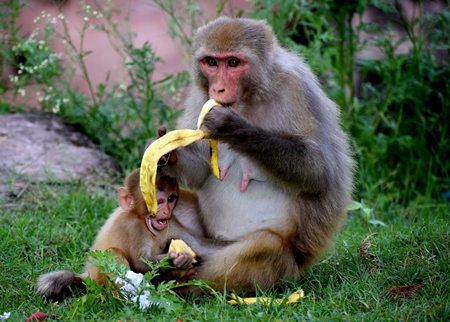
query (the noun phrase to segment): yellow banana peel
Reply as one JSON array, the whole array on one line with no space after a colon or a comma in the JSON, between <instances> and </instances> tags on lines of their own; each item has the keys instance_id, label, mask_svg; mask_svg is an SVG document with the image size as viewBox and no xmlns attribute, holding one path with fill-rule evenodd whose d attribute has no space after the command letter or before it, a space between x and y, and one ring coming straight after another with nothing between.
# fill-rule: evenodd
<instances>
[{"instance_id":1,"label":"yellow banana peel","mask_svg":"<svg viewBox=\"0 0 450 322\"><path fill-rule=\"evenodd\" d=\"M210 160L213 174L218 180L220 176L218 161L218 141L214 139L209 139L210 149ZM202 109L198 118L197 127L197 129L200 129L204 120L205 117L212 108L217 106L221 106L222 105L213 99L209 99L203 106ZM209 136L206 133L205 137Z\"/></svg>"},{"instance_id":2,"label":"yellow banana peel","mask_svg":"<svg viewBox=\"0 0 450 322\"><path fill-rule=\"evenodd\" d=\"M220 179L220 175L218 159L218 141L215 139L209 139L210 149L210 159L212 171L214 176L218 179Z\"/></svg>"},{"instance_id":3,"label":"yellow banana peel","mask_svg":"<svg viewBox=\"0 0 450 322\"><path fill-rule=\"evenodd\" d=\"M298 302L300 299L304 297L304 291L302 290L298 290L293 293L286 299L273 299L265 297L259 297L243 298L239 297L234 294L231 294L232 299L227 302L232 305L243 304L250 304L261 303L266 305L273 304L290 304Z\"/></svg>"},{"instance_id":4,"label":"yellow banana peel","mask_svg":"<svg viewBox=\"0 0 450 322\"><path fill-rule=\"evenodd\" d=\"M156 216L158 207L156 196L156 176L159 159L164 155L179 147L183 147L201 139L205 136L203 130L195 130L185 129L183 130L176 130L169 132L152 143L145 152L141 163L140 174L140 187L149 212L152 216Z\"/></svg>"},{"instance_id":5,"label":"yellow banana peel","mask_svg":"<svg viewBox=\"0 0 450 322\"><path fill-rule=\"evenodd\" d=\"M140 187L150 215L156 216L158 206L156 196L156 176L159 159L164 155L180 147L183 147L202 139L208 137L208 133L201 130L200 128L207 113L215 106L220 106L220 104L211 98L204 105L199 116L197 126L197 130L186 129L180 130L175 130L167 133L151 144L146 150L142 159L140 171ZM218 150L218 144L217 140L210 139L210 154L212 170L214 175L219 179Z\"/></svg>"}]
</instances>

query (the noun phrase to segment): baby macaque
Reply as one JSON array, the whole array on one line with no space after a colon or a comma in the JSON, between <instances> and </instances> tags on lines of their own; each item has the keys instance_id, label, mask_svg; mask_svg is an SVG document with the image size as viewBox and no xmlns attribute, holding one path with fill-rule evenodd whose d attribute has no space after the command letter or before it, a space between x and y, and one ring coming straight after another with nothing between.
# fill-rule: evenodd
<instances>
[{"instance_id":1,"label":"baby macaque","mask_svg":"<svg viewBox=\"0 0 450 322\"><path fill-rule=\"evenodd\" d=\"M174 266L180 270L186 270L192 267L193 256L185 252L167 254L168 245L173 237L183 239L201 254L211 248L206 241L202 250L199 245L200 238L195 237L175 219L171 219L172 213L177 202L179 194L179 188L175 179L158 173L156 183L158 210L156 216L150 216L140 189L140 172L137 168L126 178L126 186L119 188L118 193L120 207L115 210L100 230L91 249L104 251L109 250L117 257L117 261L125 264L134 272L144 273L150 270L149 266L140 260L141 256L155 263L170 254ZM88 277L99 284L108 283L108 278L99 269L88 261L82 274L66 270L56 271L41 275L37 282L37 293L48 298L58 298L71 289L82 286L84 280ZM196 220L185 216L182 220L189 225L201 227L196 224ZM195 195L189 195L190 202L195 199Z\"/></svg>"}]
</instances>

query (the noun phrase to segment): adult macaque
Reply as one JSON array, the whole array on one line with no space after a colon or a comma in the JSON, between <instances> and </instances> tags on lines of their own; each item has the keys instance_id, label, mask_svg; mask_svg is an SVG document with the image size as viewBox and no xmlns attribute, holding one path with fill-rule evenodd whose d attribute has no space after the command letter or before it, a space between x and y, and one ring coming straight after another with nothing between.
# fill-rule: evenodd
<instances>
[{"instance_id":1,"label":"adult macaque","mask_svg":"<svg viewBox=\"0 0 450 322\"><path fill-rule=\"evenodd\" d=\"M339 109L324 93L311 69L301 58L279 46L272 30L264 21L221 17L198 30L194 38L191 71L192 84L186 103L186 110L179 127L195 129L198 116L204 103L212 97L223 106L213 108L205 118L203 128L214 138L219 140L219 164L222 172L220 181L213 176L209 159L209 146L206 139L173 152L162 171L174 177L198 195L199 211L207 236L219 240L233 240L232 244L211 254L198 268L195 278L213 281L215 289L255 290L258 286L264 290L284 279L298 278L330 245L346 214L346 207L351 201L354 163L351 156L348 137L341 128Z\"/></svg>"},{"instance_id":2,"label":"adult macaque","mask_svg":"<svg viewBox=\"0 0 450 322\"><path fill-rule=\"evenodd\" d=\"M195 195L179 190L177 182L172 178L158 174L156 183L158 211L155 217L150 216L140 189L140 172L138 168L126 178L126 186L119 188L118 193L120 207L114 211L99 232L91 250L110 250L116 256L118 261L126 264L132 271L143 273L149 271L150 267L139 259L143 257L155 263L168 255L172 256L173 265L180 270L185 270L191 267L193 258L189 253L185 252L167 254L168 246L172 238L180 238L193 248L199 258L215 250L216 246L214 242L195 237L192 233L180 224L175 218L171 218L179 193L183 194L183 200L188 201L190 205L196 202ZM37 283L37 293L48 298L59 298L72 288L83 286L83 280L88 277L100 284L107 283L108 279L99 269L88 261L85 266L84 273L80 274L65 270L51 272L40 276ZM179 212L183 214L182 221L195 230L200 230L197 218L188 218L193 213L185 208L181 202L179 206Z\"/></svg>"}]
</instances>

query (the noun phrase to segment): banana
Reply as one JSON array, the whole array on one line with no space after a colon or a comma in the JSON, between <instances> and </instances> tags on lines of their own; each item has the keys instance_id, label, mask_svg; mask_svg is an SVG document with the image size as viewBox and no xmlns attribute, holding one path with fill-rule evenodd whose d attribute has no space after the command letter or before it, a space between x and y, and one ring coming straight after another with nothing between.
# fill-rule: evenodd
<instances>
[{"instance_id":1,"label":"banana","mask_svg":"<svg viewBox=\"0 0 450 322\"><path fill-rule=\"evenodd\" d=\"M164 155L180 147L183 147L197 141L208 137L208 133L201 130L200 128L207 113L215 106L220 106L220 104L211 98L204 105L199 116L197 126L197 130L186 129L182 130L175 130L167 133L151 144L146 150L142 159L140 171L140 187L150 215L156 216L157 211L156 188L155 188L157 168L159 159ZM218 141L210 138L210 157L213 174L219 179L218 150Z\"/></svg>"},{"instance_id":2,"label":"banana","mask_svg":"<svg viewBox=\"0 0 450 322\"><path fill-rule=\"evenodd\" d=\"M216 106L220 106L222 105L213 99L209 99L203 106L202 109L198 118L197 125L197 129L200 129L205 117L212 108Z\"/></svg>"},{"instance_id":3,"label":"banana","mask_svg":"<svg viewBox=\"0 0 450 322\"><path fill-rule=\"evenodd\" d=\"M219 172L218 157L218 141L214 139L209 139L210 149L210 160L213 174L218 180L220 176ZM220 106L222 105L213 99L209 99L203 106L199 116L197 124L197 128L200 129L205 117L210 110L214 107L216 106ZM205 137L209 136L206 133Z\"/></svg>"},{"instance_id":4,"label":"banana","mask_svg":"<svg viewBox=\"0 0 450 322\"><path fill-rule=\"evenodd\" d=\"M188 252L193 258L193 263L197 263L196 256L195 252L182 240L180 239L172 239L171 243L169 247L168 253L175 252L173 253Z\"/></svg>"},{"instance_id":5,"label":"banana","mask_svg":"<svg viewBox=\"0 0 450 322\"><path fill-rule=\"evenodd\" d=\"M176 239L175 241L173 238L169 247L168 253L170 253L175 252L173 253L188 252L193 258L192 264L193 263L197 263L196 256L195 252L182 240L180 239ZM188 270L173 270L172 273L176 276L178 276L182 277L186 274Z\"/></svg>"},{"instance_id":6,"label":"banana","mask_svg":"<svg viewBox=\"0 0 450 322\"><path fill-rule=\"evenodd\" d=\"M152 216L156 216L158 206L156 198L156 187L155 189L157 168L159 159L164 155L179 147L183 147L203 138L205 133L201 130L194 130L187 129L183 130L176 130L169 132L152 143L145 152L141 163L140 174L140 187L149 212Z\"/></svg>"},{"instance_id":7,"label":"banana","mask_svg":"<svg viewBox=\"0 0 450 322\"><path fill-rule=\"evenodd\" d=\"M209 139L210 149L210 159L212 171L214 176L218 179L220 179L220 175L218 159L218 141L214 139Z\"/></svg>"},{"instance_id":8,"label":"banana","mask_svg":"<svg viewBox=\"0 0 450 322\"><path fill-rule=\"evenodd\" d=\"M254 304L258 302L259 303L268 305L273 303L274 304L289 304L298 302L300 299L304 297L304 291L302 290L298 290L293 293L286 299L273 299L265 297L260 297L242 298L235 295L236 294L231 294L232 299L227 302L232 305L241 304Z\"/></svg>"}]
</instances>

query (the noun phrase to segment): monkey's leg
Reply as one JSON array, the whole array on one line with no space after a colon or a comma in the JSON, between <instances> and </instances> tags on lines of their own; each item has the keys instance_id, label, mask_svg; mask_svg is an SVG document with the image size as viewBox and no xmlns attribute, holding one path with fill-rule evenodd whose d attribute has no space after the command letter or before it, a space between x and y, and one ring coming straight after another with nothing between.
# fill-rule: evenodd
<instances>
[{"instance_id":1,"label":"monkey's leg","mask_svg":"<svg viewBox=\"0 0 450 322\"><path fill-rule=\"evenodd\" d=\"M281 282L280 279L287 279L298 278L300 274L298 265L294 257L294 253L289 243L287 238L269 229L264 229L250 234L241 240L234 243L210 255L199 267L196 275L192 276L193 279L202 279L214 282L213 288L219 291L224 290L225 285L227 291L235 290L237 291L246 290L253 291L258 288L265 290ZM199 293L199 291L191 289L187 292Z\"/></svg>"}]
</instances>

